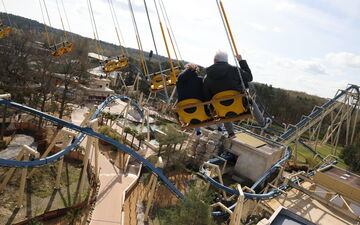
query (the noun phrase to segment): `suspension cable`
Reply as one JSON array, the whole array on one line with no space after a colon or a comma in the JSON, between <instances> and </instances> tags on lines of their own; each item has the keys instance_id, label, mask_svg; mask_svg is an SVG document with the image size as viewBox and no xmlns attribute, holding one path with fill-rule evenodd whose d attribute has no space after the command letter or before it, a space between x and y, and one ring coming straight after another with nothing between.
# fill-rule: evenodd
<instances>
[{"instance_id":1,"label":"suspension cable","mask_svg":"<svg viewBox=\"0 0 360 225\"><path fill-rule=\"evenodd\" d=\"M1 0L2 2L3 7L5 12L7 16L8 21L10 26L12 27L12 23L10 17L8 13L5 5L3 0Z\"/></svg>"},{"instance_id":2,"label":"suspension cable","mask_svg":"<svg viewBox=\"0 0 360 225\"><path fill-rule=\"evenodd\" d=\"M183 59L179 48L177 43L176 38L173 31L170 20L169 19L166 8L162 0L161 0L161 4L162 3L166 18L166 19L168 22L172 36L173 36L176 48L179 55L181 61L183 61Z\"/></svg>"},{"instance_id":3,"label":"suspension cable","mask_svg":"<svg viewBox=\"0 0 360 225\"><path fill-rule=\"evenodd\" d=\"M119 24L117 14L115 10L113 5L112 0L110 0L112 9L114 13L115 20L117 25L121 40L122 40L124 50L125 50L127 57L129 54L126 48L124 47L126 46L125 39L123 37Z\"/></svg>"},{"instance_id":4,"label":"suspension cable","mask_svg":"<svg viewBox=\"0 0 360 225\"><path fill-rule=\"evenodd\" d=\"M146 0L143 0L146 12L149 25L151 33L154 46L156 55L159 55L155 39L154 35L150 18L147 6ZM164 88L166 98L168 99L168 93L166 84L166 80L164 76L162 67L160 61L160 59L158 62L160 70L160 75L161 73L162 77Z\"/></svg>"},{"instance_id":5,"label":"suspension cable","mask_svg":"<svg viewBox=\"0 0 360 225\"><path fill-rule=\"evenodd\" d=\"M64 37L66 42L68 40L67 37L67 32L66 32L62 17L60 10L59 3L58 5L58 0L56 0L57 8L60 18L62 26L64 33Z\"/></svg>"},{"instance_id":6,"label":"suspension cable","mask_svg":"<svg viewBox=\"0 0 360 225\"><path fill-rule=\"evenodd\" d=\"M164 30L162 24L160 17L159 12L157 5L156 0L154 0L154 2L158 18L160 26L162 33L163 38L165 45L168 56L168 61L169 61L172 73L172 76L175 77L176 77L175 71L174 68L171 57L167 43L167 40L166 39Z\"/></svg>"},{"instance_id":7,"label":"suspension cable","mask_svg":"<svg viewBox=\"0 0 360 225\"><path fill-rule=\"evenodd\" d=\"M134 28L136 35L137 43L138 43L140 59L143 66L144 74L146 77L148 74L148 69L147 64L143 57L143 50L141 41L137 25L133 9L132 5L131 0L128 0L130 12L131 12L132 20Z\"/></svg>"},{"instance_id":8,"label":"suspension cable","mask_svg":"<svg viewBox=\"0 0 360 225\"><path fill-rule=\"evenodd\" d=\"M170 42L172 46L173 51L175 55L176 60L179 67L181 67L179 61L176 50L175 49L173 41L168 27L169 27L167 22L166 19L163 7L161 3L161 1L159 1L160 8L163 19L164 17L165 24L167 31L170 41Z\"/></svg>"},{"instance_id":9,"label":"suspension cable","mask_svg":"<svg viewBox=\"0 0 360 225\"><path fill-rule=\"evenodd\" d=\"M91 22L92 24L93 31L94 33L94 37L98 54L99 58L99 60L104 60L103 56L104 52L102 48L101 49L101 44L99 40L99 37L97 28L93 12L92 7L91 0L87 0L89 13ZM100 59L100 54L101 56L102 59Z\"/></svg>"},{"instance_id":10,"label":"suspension cable","mask_svg":"<svg viewBox=\"0 0 360 225\"><path fill-rule=\"evenodd\" d=\"M108 0L108 4L110 9L111 15L113 22L115 30L119 44L120 50L121 55L125 55L124 51L122 47L121 42L119 35L118 30L116 26L116 24L113 12L111 4L113 3L109 1L111 0Z\"/></svg>"},{"instance_id":11,"label":"suspension cable","mask_svg":"<svg viewBox=\"0 0 360 225\"><path fill-rule=\"evenodd\" d=\"M65 17L68 27L70 33L71 31L71 29L67 14L64 6L63 0L61 0L62 7L64 12Z\"/></svg>"},{"instance_id":12,"label":"suspension cable","mask_svg":"<svg viewBox=\"0 0 360 225\"><path fill-rule=\"evenodd\" d=\"M39 0L40 7L43 20L44 24L45 32L45 36L47 40L48 44L48 48L50 48L51 44L49 36L47 27L44 14L43 12L43 8L41 2L41 0Z\"/></svg>"},{"instance_id":13,"label":"suspension cable","mask_svg":"<svg viewBox=\"0 0 360 225\"><path fill-rule=\"evenodd\" d=\"M45 0L43 0L43 2L46 14L48 19L49 27L52 27L49 15L46 4Z\"/></svg>"}]
</instances>

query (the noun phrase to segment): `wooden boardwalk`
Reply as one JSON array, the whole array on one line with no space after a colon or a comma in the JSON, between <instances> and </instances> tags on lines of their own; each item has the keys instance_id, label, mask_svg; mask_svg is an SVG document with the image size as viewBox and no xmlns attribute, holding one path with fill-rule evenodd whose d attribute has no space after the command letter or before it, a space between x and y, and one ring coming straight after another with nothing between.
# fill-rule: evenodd
<instances>
[{"instance_id":1,"label":"wooden boardwalk","mask_svg":"<svg viewBox=\"0 0 360 225\"><path fill-rule=\"evenodd\" d=\"M310 197L302 192L294 189L294 188L287 192L288 194L286 198L282 195L270 200L264 201L265 204L275 211L278 207L282 206L286 208L296 214L303 217L316 224L323 225L348 225L357 224L357 222L346 216L334 210L329 209L329 207ZM301 184L305 187L311 185L307 181Z\"/></svg>"}]
</instances>

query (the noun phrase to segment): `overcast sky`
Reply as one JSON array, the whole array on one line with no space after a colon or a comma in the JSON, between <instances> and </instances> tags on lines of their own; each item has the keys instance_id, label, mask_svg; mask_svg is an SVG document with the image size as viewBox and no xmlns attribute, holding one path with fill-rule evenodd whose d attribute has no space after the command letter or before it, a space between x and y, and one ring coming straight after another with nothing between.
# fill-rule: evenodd
<instances>
[{"instance_id":1,"label":"overcast sky","mask_svg":"<svg viewBox=\"0 0 360 225\"><path fill-rule=\"evenodd\" d=\"M268 84L286 89L301 91L325 97L333 97L338 89L344 89L348 83L360 84L360 0L222 0L228 16L239 51L248 62L254 76L254 81ZM163 0L167 10L176 39L183 59L206 67L212 64L214 54L219 48L231 53L226 36L216 4L216 0ZM87 37L94 37L87 8L86 0L63 0L69 20L71 31ZM100 37L99 39L118 44L107 0L91 0ZM136 39L127 0L113 0L121 31L126 46L136 48ZM41 12L38 0L3 0L8 12L42 22ZM143 0L132 0L136 18L144 50L149 51L154 49L144 7ZM154 0L147 0L158 49L162 55L166 54L154 5ZM56 5L56 0L46 0L52 26L60 28L61 24ZM3 5L0 10L4 11ZM234 62L231 57L230 63Z\"/></svg>"}]
</instances>

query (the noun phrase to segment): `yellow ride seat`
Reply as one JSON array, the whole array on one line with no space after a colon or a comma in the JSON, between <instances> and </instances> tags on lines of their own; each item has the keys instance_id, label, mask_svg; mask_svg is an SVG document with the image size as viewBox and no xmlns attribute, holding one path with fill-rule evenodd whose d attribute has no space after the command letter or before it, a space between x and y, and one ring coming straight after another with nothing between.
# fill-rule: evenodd
<instances>
[{"instance_id":1,"label":"yellow ride seat","mask_svg":"<svg viewBox=\"0 0 360 225\"><path fill-rule=\"evenodd\" d=\"M65 52L64 53L65 49L63 47L59 47L51 53L53 56L60 56L64 54Z\"/></svg>"},{"instance_id":2,"label":"yellow ride seat","mask_svg":"<svg viewBox=\"0 0 360 225\"><path fill-rule=\"evenodd\" d=\"M164 79L167 79L167 76L166 75L162 75L161 74L154 76L151 80L151 89L154 90L159 90L164 88L164 84L162 76L164 76Z\"/></svg>"},{"instance_id":3,"label":"yellow ride seat","mask_svg":"<svg viewBox=\"0 0 360 225\"><path fill-rule=\"evenodd\" d=\"M247 104L247 100L245 96L245 94L241 94L240 92L233 90L229 90L221 92L213 96L212 100L214 100L228 97L235 96L232 98L227 100L215 101L211 103L214 108L216 117L225 118L230 118L244 113L248 111Z\"/></svg>"},{"instance_id":4,"label":"yellow ride seat","mask_svg":"<svg viewBox=\"0 0 360 225\"><path fill-rule=\"evenodd\" d=\"M71 52L73 49L73 44L71 43L67 43L65 47L64 48L64 54Z\"/></svg>"},{"instance_id":5,"label":"yellow ride seat","mask_svg":"<svg viewBox=\"0 0 360 225\"><path fill-rule=\"evenodd\" d=\"M51 55L52 54L54 56L60 56L67 53L71 52L73 49L73 44L71 43L66 42L62 42L62 43L57 44L54 46L50 47L50 48L52 51Z\"/></svg>"},{"instance_id":6,"label":"yellow ride seat","mask_svg":"<svg viewBox=\"0 0 360 225\"><path fill-rule=\"evenodd\" d=\"M8 33L10 33L12 28L10 27L6 27L0 30L0 39L5 37L6 36L10 34Z\"/></svg>"},{"instance_id":7,"label":"yellow ride seat","mask_svg":"<svg viewBox=\"0 0 360 225\"><path fill-rule=\"evenodd\" d=\"M105 64L103 69L105 73L111 72L118 69L122 69L126 67L128 64L128 59L127 57L123 57L115 60L112 60L108 62Z\"/></svg>"},{"instance_id":8,"label":"yellow ride seat","mask_svg":"<svg viewBox=\"0 0 360 225\"><path fill-rule=\"evenodd\" d=\"M210 116L208 116L205 110L205 105L195 106L188 108L181 108L185 106L198 103L202 103L203 102L197 99L185 99L187 100L183 100L178 103L177 104L176 111L183 126L187 126L189 124L198 124L205 121L212 119Z\"/></svg>"},{"instance_id":9,"label":"yellow ride seat","mask_svg":"<svg viewBox=\"0 0 360 225\"><path fill-rule=\"evenodd\" d=\"M171 72L170 75L168 77L167 81L167 85L175 85L177 81L177 77L180 72L181 74L181 70L177 69L174 70L175 74L175 78L172 74Z\"/></svg>"}]
</instances>

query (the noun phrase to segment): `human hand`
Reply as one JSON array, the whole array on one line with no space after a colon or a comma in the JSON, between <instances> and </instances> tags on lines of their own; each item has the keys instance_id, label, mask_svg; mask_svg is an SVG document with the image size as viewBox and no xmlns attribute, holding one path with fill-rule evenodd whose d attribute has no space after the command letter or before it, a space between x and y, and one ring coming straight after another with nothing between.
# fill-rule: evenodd
<instances>
[{"instance_id":1,"label":"human hand","mask_svg":"<svg viewBox=\"0 0 360 225\"><path fill-rule=\"evenodd\" d=\"M242 56L240 54L236 56L237 60L240 61L242 60Z\"/></svg>"}]
</instances>

